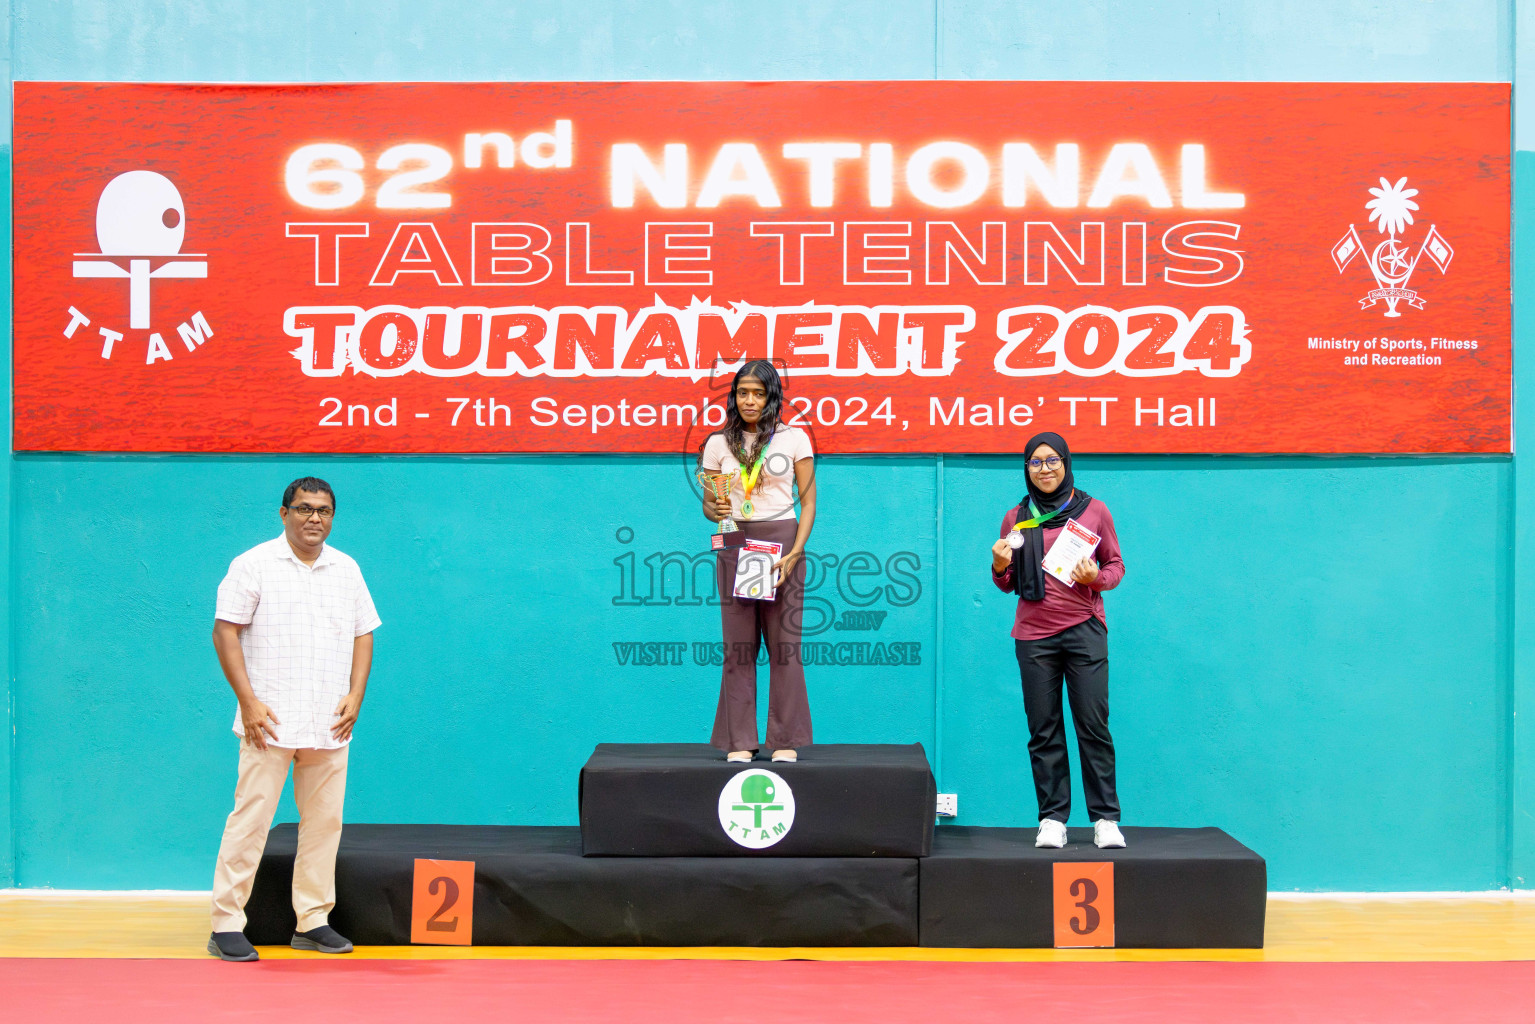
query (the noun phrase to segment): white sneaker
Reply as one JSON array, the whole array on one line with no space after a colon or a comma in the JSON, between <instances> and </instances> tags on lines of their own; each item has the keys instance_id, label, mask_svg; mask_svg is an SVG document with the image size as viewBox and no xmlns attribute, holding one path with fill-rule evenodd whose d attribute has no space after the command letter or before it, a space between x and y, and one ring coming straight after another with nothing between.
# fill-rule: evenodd
<instances>
[{"instance_id":1,"label":"white sneaker","mask_svg":"<svg viewBox=\"0 0 1535 1024\"><path fill-rule=\"evenodd\" d=\"M1065 847L1067 840L1067 831L1064 823L1049 818L1041 820L1035 843L1036 848L1050 848L1059 849Z\"/></svg>"},{"instance_id":2,"label":"white sneaker","mask_svg":"<svg viewBox=\"0 0 1535 1024\"><path fill-rule=\"evenodd\" d=\"M1097 847L1102 849L1115 848L1125 848L1126 842L1116 822L1105 819L1100 819L1094 823L1094 842Z\"/></svg>"}]
</instances>

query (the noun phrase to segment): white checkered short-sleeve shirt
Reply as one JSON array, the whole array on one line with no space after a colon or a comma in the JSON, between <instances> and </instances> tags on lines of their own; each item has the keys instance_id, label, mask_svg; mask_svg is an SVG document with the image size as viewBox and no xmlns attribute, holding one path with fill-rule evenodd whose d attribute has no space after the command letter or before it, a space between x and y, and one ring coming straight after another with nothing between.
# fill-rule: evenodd
<instances>
[{"instance_id":1,"label":"white checkered short-sleeve shirt","mask_svg":"<svg viewBox=\"0 0 1535 1024\"><path fill-rule=\"evenodd\" d=\"M283 535L238 555L218 589L215 618L247 627L241 633L241 645L253 692L275 714L277 738L268 743L283 748L337 749L347 743L331 736L335 707L349 691L354 640L382 625L359 567L352 558L326 544L312 567L298 559ZM233 729L239 735L245 734L237 707Z\"/></svg>"}]
</instances>

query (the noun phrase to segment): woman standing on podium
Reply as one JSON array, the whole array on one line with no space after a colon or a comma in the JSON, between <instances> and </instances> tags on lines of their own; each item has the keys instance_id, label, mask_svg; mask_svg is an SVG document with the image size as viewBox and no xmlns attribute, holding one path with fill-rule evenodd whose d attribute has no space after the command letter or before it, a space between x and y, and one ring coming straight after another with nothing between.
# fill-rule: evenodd
<instances>
[{"instance_id":1,"label":"woman standing on podium","mask_svg":"<svg viewBox=\"0 0 1535 1024\"><path fill-rule=\"evenodd\" d=\"M1013 630L1030 738L1028 746L1040 817L1036 848L1061 848L1066 844L1070 802L1069 760L1063 722L1061 692L1064 681L1076 729L1085 797L1094 826L1094 842L1100 848L1124 848L1115 778L1114 746L1108 727L1108 674L1107 630L1102 593L1117 586L1125 572L1111 514L1104 503L1075 487L1069 448L1062 436L1047 431L1030 438L1024 450L1027 461L1027 494L1003 517L999 538L992 547L992 581L1000 590L1019 594ZM1099 538L1093 550L1059 569L1069 583L1046 570L1046 558L1071 520ZM1075 532L1079 546L1089 543Z\"/></svg>"},{"instance_id":2,"label":"woman standing on podium","mask_svg":"<svg viewBox=\"0 0 1535 1024\"><path fill-rule=\"evenodd\" d=\"M771 671L766 743L775 762L797 761L797 748L812 743L811 720L800 648L804 593L804 549L814 523L816 504L812 444L804 430L782 423L783 393L779 375L770 362L753 359L737 371L726 401L726 425L708 437L699 458L699 470L711 474L732 474L728 494L718 497L705 487L703 512L713 522L732 517L747 539L781 543L783 551L773 568L775 595L770 601L734 597L738 547L717 552L716 576L721 605L724 658L721 691L710 744L727 752L727 761L751 761L758 747L756 720L756 666L758 646L766 640ZM801 514L796 520L793 488L798 486Z\"/></svg>"}]
</instances>

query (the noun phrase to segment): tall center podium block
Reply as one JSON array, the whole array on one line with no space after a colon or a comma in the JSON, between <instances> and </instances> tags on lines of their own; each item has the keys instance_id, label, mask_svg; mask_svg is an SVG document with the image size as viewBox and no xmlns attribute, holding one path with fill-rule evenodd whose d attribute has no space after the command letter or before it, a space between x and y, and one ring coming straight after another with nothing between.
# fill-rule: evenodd
<instances>
[{"instance_id":1,"label":"tall center podium block","mask_svg":"<svg viewBox=\"0 0 1535 1024\"><path fill-rule=\"evenodd\" d=\"M775 763L762 756L750 763L727 762L721 752L705 744L599 744L581 771L579 787L582 851L587 856L673 857L926 857L932 849L937 787L922 745L825 744L801 747L797 763ZM741 808L739 821L756 835L767 828L766 845L746 845L728 820L734 808ZM779 834L770 833L788 818L792 808L792 822ZM743 773L756 773L755 783L743 779Z\"/></svg>"}]
</instances>

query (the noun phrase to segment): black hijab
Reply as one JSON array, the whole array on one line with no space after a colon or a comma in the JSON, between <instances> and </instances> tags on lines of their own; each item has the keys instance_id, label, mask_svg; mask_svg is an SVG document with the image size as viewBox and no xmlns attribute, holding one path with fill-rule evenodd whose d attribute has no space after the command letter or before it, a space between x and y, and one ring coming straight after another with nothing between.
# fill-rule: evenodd
<instances>
[{"instance_id":1,"label":"black hijab","mask_svg":"<svg viewBox=\"0 0 1535 1024\"><path fill-rule=\"evenodd\" d=\"M1013 551L1013 576L1015 590L1023 600L1040 601L1045 597L1045 574L1042 564L1044 553L1043 531L1046 527L1063 528L1067 519L1079 517L1088 505L1091 496L1074 487L1071 455L1065 439L1053 432L1042 432L1029 439L1024 449L1025 459L1032 458L1036 449L1046 444L1061 456L1064 472L1061 483L1053 492L1047 493L1040 490L1026 471L1027 494L1019 504L1017 522L1024 522L1033 518L1030 505L1040 513L1041 523L1019 531L1023 536L1024 544Z\"/></svg>"}]
</instances>

